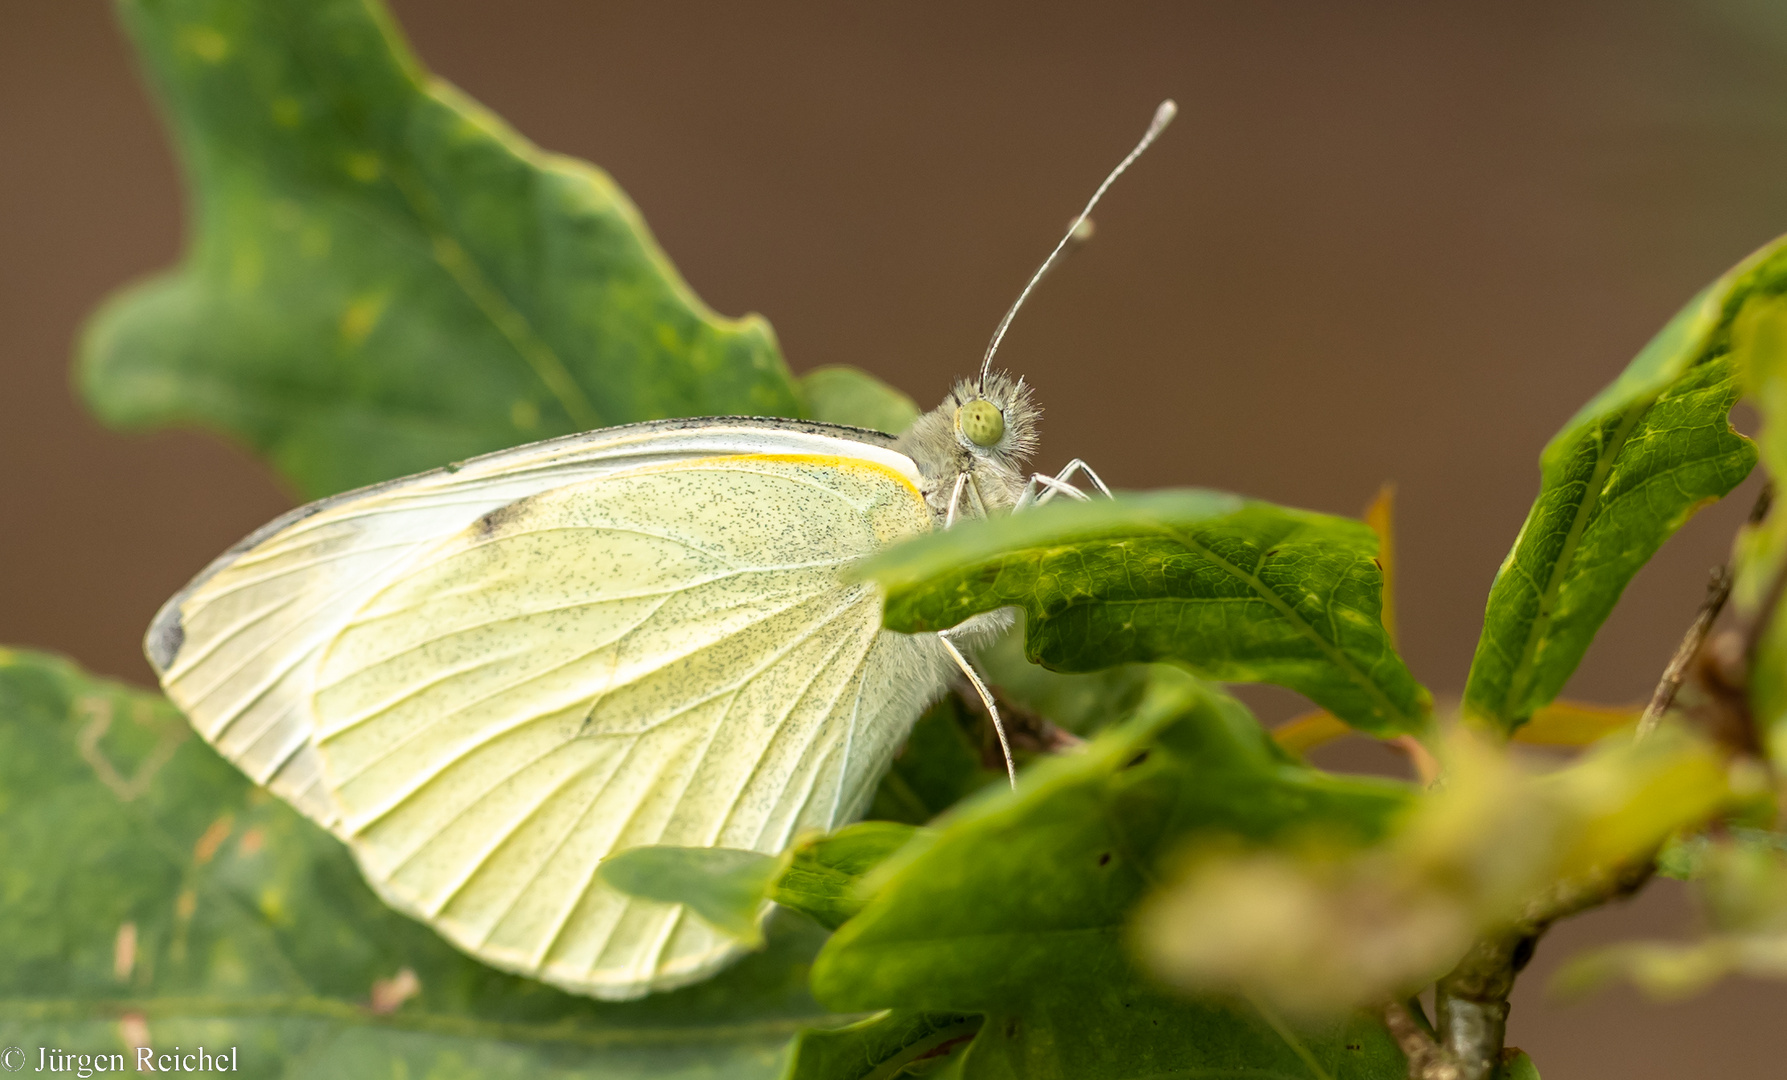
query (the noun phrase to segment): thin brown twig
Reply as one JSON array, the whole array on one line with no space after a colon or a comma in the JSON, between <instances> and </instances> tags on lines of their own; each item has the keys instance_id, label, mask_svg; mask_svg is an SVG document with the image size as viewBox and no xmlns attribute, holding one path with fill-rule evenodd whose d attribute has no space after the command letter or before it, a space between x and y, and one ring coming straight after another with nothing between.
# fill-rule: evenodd
<instances>
[{"instance_id":1,"label":"thin brown twig","mask_svg":"<svg viewBox=\"0 0 1787 1080\"><path fill-rule=\"evenodd\" d=\"M1728 563L1717 567L1712 571L1701 607L1666 668L1637 726L1636 738L1644 738L1655 730L1676 696L1691 664L1699 653L1713 625L1729 598L1732 582L1731 568Z\"/></svg>"}]
</instances>

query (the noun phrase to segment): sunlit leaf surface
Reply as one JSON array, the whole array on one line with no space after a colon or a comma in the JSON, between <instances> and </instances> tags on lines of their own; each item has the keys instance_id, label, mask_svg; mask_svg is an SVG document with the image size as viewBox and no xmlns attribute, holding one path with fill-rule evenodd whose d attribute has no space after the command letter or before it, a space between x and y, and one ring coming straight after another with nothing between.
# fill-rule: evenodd
<instances>
[{"instance_id":1,"label":"sunlit leaf surface","mask_svg":"<svg viewBox=\"0 0 1787 1080\"><path fill-rule=\"evenodd\" d=\"M1731 354L1731 321L1754 290L1775 288L1779 258L1771 249L1733 270L1690 302L1611 384L1578 411L1542 452L1540 493L1494 581L1465 694L1466 709L1511 731L1559 693L1630 580L1669 536L1703 506L1724 496L1748 474L1758 458L1754 444L1733 430L1727 417L1738 395Z\"/></svg>"},{"instance_id":2,"label":"sunlit leaf surface","mask_svg":"<svg viewBox=\"0 0 1787 1080\"><path fill-rule=\"evenodd\" d=\"M221 0L122 0L118 7L163 103L194 191L190 246L179 267L119 293L93 318L81 346L80 382L93 409L109 423L132 426L197 425L222 432L260 452L306 495L318 496L547 436L659 417L732 414L800 415L802 403L765 322L717 317L682 282L629 200L605 174L583 162L542 152L470 99L426 73L376 0L320 0L299 4Z\"/></svg>"},{"instance_id":3,"label":"sunlit leaf surface","mask_svg":"<svg viewBox=\"0 0 1787 1080\"><path fill-rule=\"evenodd\" d=\"M971 523L899 546L871 561L862 571L888 589L887 627L908 632L948 628L976 613L1014 604L1024 609L1028 622L1026 649L1029 658L1057 671L1090 671L1128 662L1174 660L1216 680L1271 682L1297 690L1356 727L1381 736L1425 729L1432 701L1396 654L1380 619L1382 574L1375 562L1377 539L1359 522L1249 501L1216 492L1185 490L1050 505L1001 519Z\"/></svg>"}]
</instances>

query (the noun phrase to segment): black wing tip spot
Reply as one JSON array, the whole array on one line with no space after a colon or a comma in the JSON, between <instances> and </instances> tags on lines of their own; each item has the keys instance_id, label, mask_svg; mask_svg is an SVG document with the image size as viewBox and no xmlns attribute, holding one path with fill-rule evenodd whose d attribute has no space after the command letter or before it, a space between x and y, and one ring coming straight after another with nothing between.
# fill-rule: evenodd
<instances>
[{"instance_id":1,"label":"black wing tip spot","mask_svg":"<svg viewBox=\"0 0 1787 1080\"><path fill-rule=\"evenodd\" d=\"M521 499L490 511L478 518L474 525L475 533L481 538L489 538L496 535L512 522L519 518L526 512L523 507L528 500Z\"/></svg>"},{"instance_id":2,"label":"black wing tip spot","mask_svg":"<svg viewBox=\"0 0 1787 1080\"><path fill-rule=\"evenodd\" d=\"M159 676L171 667L184 643L184 627L177 612L170 612L166 617L158 618L152 625L145 639L145 654Z\"/></svg>"}]
</instances>

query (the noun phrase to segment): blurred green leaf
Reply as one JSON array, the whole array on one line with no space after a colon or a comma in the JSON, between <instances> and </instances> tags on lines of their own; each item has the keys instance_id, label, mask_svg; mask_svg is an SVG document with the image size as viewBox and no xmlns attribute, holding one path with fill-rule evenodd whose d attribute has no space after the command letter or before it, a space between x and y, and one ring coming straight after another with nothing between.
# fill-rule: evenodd
<instances>
[{"instance_id":1,"label":"blurred green leaf","mask_svg":"<svg viewBox=\"0 0 1787 1080\"><path fill-rule=\"evenodd\" d=\"M126 1040L140 1023L155 1047L238 1047L242 1073L295 1079L374 1075L591 1078L774 1077L797 1029L835 1022L805 992L806 966L824 935L803 919L780 919L770 927L768 948L702 985L628 1004L597 1003L489 969L457 952L424 926L389 910L368 890L343 846L215 756L163 698L84 675L66 661L36 653L0 652L0 816L7 842L0 866L0 1044L130 1053Z\"/></svg>"},{"instance_id":2,"label":"blurred green leaf","mask_svg":"<svg viewBox=\"0 0 1787 1080\"><path fill-rule=\"evenodd\" d=\"M1557 988L1567 993L1582 993L1623 978L1656 999L1688 997L1731 975L1776 979L1787 979L1787 837L1771 830L1739 828L1717 836L1703 836L1677 846L1667 870L1689 881L1700 911L1701 931L1695 938L1673 941L1627 941L1574 956L1553 978Z\"/></svg>"},{"instance_id":3,"label":"blurred green leaf","mask_svg":"<svg viewBox=\"0 0 1787 1080\"><path fill-rule=\"evenodd\" d=\"M1380 736L1424 730L1432 701L1393 650L1380 619L1381 574L1374 562L1377 539L1364 524L1195 489L1072 503L1058 502L1009 517L975 522L897 546L867 563L862 572L887 588L886 626L905 632L945 629L978 612L1015 604L1027 612L1026 656L1056 671L1090 671L1128 662L1174 660L1214 680L1271 682L1298 690L1355 726Z\"/></svg>"},{"instance_id":4,"label":"blurred green leaf","mask_svg":"<svg viewBox=\"0 0 1787 1080\"><path fill-rule=\"evenodd\" d=\"M1089 735L1131 714L1146 688L1150 668L1145 664L1124 664L1084 673L1054 672L1028 659L1023 652L1027 622L1020 611L1015 627L978 649L975 656L988 680L1012 703L1079 735Z\"/></svg>"},{"instance_id":5,"label":"blurred green leaf","mask_svg":"<svg viewBox=\"0 0 1787 1080\"><path fill-rule=\"evenodd\" d=\"M799 379L800 391L806 402L806 415L815 420L870 429L896 435L904 431L919 415L919 409L911 398L865 372L846 366L825 366L813 370Z\"/></svg>"},{"instance_id":6,"label":"blurred green leaf","mask_svg":"<svg viewBox=\"0 0 1787 1080\"><path fill-rule=\"evenodd\" d=\"M1776 290L1783 266L1778 247L1771 247L1722 277L1687 304L1612 383L1581 408L1545 448L1541 457L1541 491L1493 584L1465 694L1466 710L1511 731L1558 695L1631 578L1681 525L1703 506L1724 496L1748 474L1758 458L1754 444L1731 428L1728 415L1737 397L1731 353L1731 320L1755 289Z\"/></svg>"},{"instance_id":7,"label":"blurred green leaf","mask_svg":"<svg viewBox=\"0 0 1787 1080\"><path fill-rule=\"evenodd\" d=\"M377 0L324 0L294 5L262 0L119 0L118 7L174 130L193 193L191 241L180 267L116 294L94 317L81 341L80 383L91 406L108 423L127 426L195 425L222 431L267 457L302 493L314 497L538 438L670 415L800 414L799 396L762 319L726 320L708 311L676 273L628 199L604 173L580 161L542 152L455 89L426 74Z\"/></svg>"},{"instance_id":8,"label":"blurred green leaf","mask_svg":"<svg viewBox=\"0 0 1787 1080\"><path fill-rule=\"evenodd\" d=\"M974 791L1005 779L1005 773L988 767L973 733L981 729L982 718L970 711L955 694L948 694L921 716L875 792L867 817L921 826Z\"/></svg>"},{"instance_id":9,"label":"blurred green leaf","mask_svg":"<svg viewBox=\"0 0 1787 1080\"><path fill-rule=\"evenodd\" d=\"M847 826L831 834L804 838L780 858L738 849L654 845L631 848L604 860L598 870L605 883L632 897L666 903L682 903L718 929L752 948L763 945L761 923L769 900L808 916L825 929L835 929L863 907L856 887L866 873L912 839L916 831L911 825L871 820Z\"/></svg>"},{"instance_id":10,"label":"blurred green leaf","mask_svg":"<svg viewBox=\"0 0 1787 1080\"><path fill-rule=\"evenodd\" d=\"M889 1010L843 1028L805 1032L797 1039L785 1080L886 1080L908 1074L907 1066L948 1051L952 1044L973 1037L983 1023L979 1015Z\"/></svg>"},{"instance_id":11,"label":"blurred green leaf","mask_svg":"<svg viewBox=\"0 0 1787 1080\"><path fill-rule=\"evenodd\" d=\"M857 889L863 877L912 840L918 831L910 825L886 821L867 821L851 825L830 834L806 840L794 846L786 868L768 893L777 903L811 917L822 926L834 930L859 911L865 902Z\"/></svg>"},{"instance_id":12,"label":"blurred green leaf","mask_svg":"<svg viewBox=\"0 0 1787 1080\"><path fill-rule=\"evenodd\" d=\"M1046 759L1026 771L1015 794L994 788L959 806L937 830L924 830L864 882L875 893L867 908L840 928L814 965L813 985L819 998L837 1009L895 1009L987 1014L987 1023L963 1060L963 1077L1071 1077L1079 1080L1248 1067L1249 1075L1309 1078L1313 1060L1332 1077L1402 1077L1404 1061L1377 1022L1363 1019L1301 1033L1247 1005L1222 999L1180 999L1158 989L1135 970L1125 952L1125 923L1173 851L1190 836L1219 833L1265 840L1314 823L1361 840L1379 836L1409 796L1406 786L1386 781L1335 777L1289 762L1240 705L1173 668L1160 667L1136 717L1104 733L1081 752Z\"/></svg>"},{"instance_id":13,"label":"blurred green leaf","mask_svg":"<svg viewBox=\"0 0 1787 1080\"><path fill-rule=\"evenodd\" d=\"M1764 520L1741 532L1735 557L1734 605L1747 620L1761 625L1750 653L1748 696L1759 739L1778 769L1787 768L1787 622L1780 600L1787 563L1787 513L1783 509L1782 479L1787 476L1787 237L1767 247L1726 276L1740 279L1745 288L1732 290L1731 346L1743 388L1762 418L1759 440L1762 459L1774 482L1774 505Z\"/></svg>"},{"instance_id":14,"label":"blurred green leaf","mask_svg":"<svg viewBox=\"0 0 1787 1080\"><path fill-rule=\"evenodd\" d=\"M1606 900L1608 883L1636 861L1647 861L1665 838L1678 829L1698 827L1727 805L1734 791L1725 767L1711 748L1669 727L1639 741L1604 742L1573 764L1536 776L1509 756L1505 747L1461 728L1442 746L1446 783L1415 801L1384 840L1367 846L1319 828L1272 848L1205 842L1144 909L1139 925L1146 956L1161 975L1190 990L1247 994L1296 1016L1321 1017L1412 994L1452 968L1479 937L1529 923L1542 925L1573 910L1569 896Z\"/></svg>"},{"instance_id":15,"label":"blurred green leaf","mask_svg":"<svg viewBox=\"0 0 1787 1080\"><path fill-rule=\"evenodd\" d=\"M685 904L693 913L733 939L753 948L764 943L760 922L767 912L766 901L770 887L783 869L783 860L757 852L728 848L649 845L626 849L601 861L597 873L608 885L625 894L646 900Z\"/></svg>"}]
</instances>

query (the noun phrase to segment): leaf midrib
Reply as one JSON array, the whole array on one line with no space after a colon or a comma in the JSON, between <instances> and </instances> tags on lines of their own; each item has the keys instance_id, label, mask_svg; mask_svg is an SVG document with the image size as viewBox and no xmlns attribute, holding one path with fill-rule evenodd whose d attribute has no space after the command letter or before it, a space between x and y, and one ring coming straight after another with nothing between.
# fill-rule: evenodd
<instances>
[{"instance_id":1,"label":"leaf midrib","mask_svg":"<svg viewBox=\"0 0 1787 1080\"><path fill-rule=\"evenodd\" d=\"M1637 424L1663 394L1660 392L1628 407L1618 428L1597 461L1595 469L1585 486L1585 494L1578 506L1565 540L1539 599L1538 609L1523 642L1520 656L1497 714L1507 720L1529 688L1535 673L1537 650L1552 622L1555 604L1588 523L1600 503L1607 479Z\"/></svg>"},{"instance_id":2,"label":"leaf midrib","mask_svg":"<svg viewBox=\"0 0 1787 1080\"><path fill-rule=\"evenodd\" d=\"M1414 724L1415 718L1406 716L1388 697L1380 687L1353 663L1344 651L1323 636L1259 578L1217 555L1213 551L1169 525L1157 524L1159 529L1245 584L1279 612L1298 632L1316 644L1319 649L1378 705L1385 717L1407 725Z\"/></svg>"},{"instance_id":3,"label":"leaf midrib","mask_svg":"<svg viewBox=\"0 0 1787 1080\"><path fill-rule=\"evenodd\" d=\"M386 160L384 174L408 207L415 223L428 242L431 257L475 307L505 339L581 430L602 427L599 414L556 350L535 330L532 321L497 287L491 284L471 252L426 207L407 172L413 163L405 159L401 171ZM419 100L431 101L451 110L454 106L431 93L432 76L402 62L403 52L388 36L380 41L391 52L413 96L407 106L412 112ZM487 128L483 130L531 168L539 167L524 147ZM319 87L329 85L312 71L307 57L294 52L293 61ZM321 96L333 111L337 95L324 92ZM344 133L352 129L337 114L337 124ZM393 29L380 25L381 34L389 35ZM458 260L447 257L456 252Z\"/></svg>"}]
</instances>

